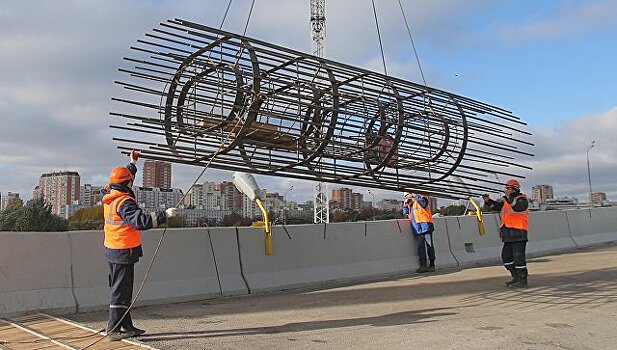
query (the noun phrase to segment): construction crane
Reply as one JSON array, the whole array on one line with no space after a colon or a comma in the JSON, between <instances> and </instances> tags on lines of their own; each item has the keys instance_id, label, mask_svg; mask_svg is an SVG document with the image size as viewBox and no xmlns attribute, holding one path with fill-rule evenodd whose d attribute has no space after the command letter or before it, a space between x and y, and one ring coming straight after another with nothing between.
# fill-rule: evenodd
<instances>
[{"instance_id":1,"label":"construction crane","mask_svg":"<svg viewBox=\"0 0 617 350\"><path fill-rule=\"evenodd\" d=\"M325 39L326 35L325 18L325 0L310 0L310 32L312 47L312 55L319 57L325 57ZM326 184L320 181L316 185L314 189L314 223L329 223L329 202Z\"/></svg>"}]
</instances>

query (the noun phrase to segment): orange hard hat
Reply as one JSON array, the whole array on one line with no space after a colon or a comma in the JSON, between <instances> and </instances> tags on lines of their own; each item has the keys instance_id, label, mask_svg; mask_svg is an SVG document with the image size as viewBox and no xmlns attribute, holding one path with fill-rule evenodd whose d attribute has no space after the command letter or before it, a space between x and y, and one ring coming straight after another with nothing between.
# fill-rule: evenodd
<instances>
[{"instance_id":1,"label":"orange hard hat","mask_svg":"<svg viewBox=\"0 0 617 350\"><path fill-rule=\"evenodd\" d=\"M121 166L120 166L113 168L109 176L109 182L112 183L121 184L127 181L132 180L133 180L133 176L132 174L127 167Z\"/></svg>"},{"instance_id":2,"label":"orange hard hat","mask_svg":"<svg viewBox=\"0 0 617 350\"><path fill-rule=\"evenodd\" d=\"M520 189L521 187L520 183L515 179L511 179L506 182L506 187L515 187Z\"/></svg>"}]
</instances>

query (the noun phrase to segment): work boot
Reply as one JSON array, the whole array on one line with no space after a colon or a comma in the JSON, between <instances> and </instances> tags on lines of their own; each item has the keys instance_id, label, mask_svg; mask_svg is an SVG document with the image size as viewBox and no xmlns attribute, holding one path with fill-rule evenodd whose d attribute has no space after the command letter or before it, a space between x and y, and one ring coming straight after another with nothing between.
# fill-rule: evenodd
<instances>
[{"instance_id":1,"label":"work boot","mask_svg":"<svg viewBox=\"0 0 617 350\"><path fill-rule=\"evenodd\" d=\"M418 273L425 273L429 272L429 268L427 267L426 262L422 262L421 261L420 266L416 271Z\"/></svg>"},{"instance_id":2,"label":"work boot","mask_svg":"<svg viewBox=\"0 0 617 350\"><path fill-rule=\"evenodd\" d=\"M106 337L111 341L120 341L120 340L128 338L132 336L131 334L124 332L117 331L113 331L111 332L107 332Z\"/></svg>"},{"instance_id":3,"label":"work boot","mask_svg":"<svg viewBox=\"0 0 617 350\"><path fill-rule=\"evenodd\" d=\"M140 336L146 333L146 331L142 329L140 329L134 326L129 326L131 327L122 327L123 332L130 334L130 337Z\"/></svg>"},{"instance_id":4,"label":"work boot","mask_svg":"<svg viewBox=\"0 0 617 350\"><path fill-rule=\"evenodd\" d=\"M428 267L429 272L434 272L436 270L434 261L431 261L429 266Z\"/></svg>"},{"instance_id":5,"label":"work boot","mask_svg":"<svg viewBox=\"0 0 617 350\"><path fill-rule=\"evenodd\" d=\"M510 286L518 281L518 276L514 270L509 270L511 274L512 278L510 281L506 282L505 283L506 286Z\"/></svg>"},{"instance_id":6,"label":"work boot","mask_svg":"<svg viewBox=\"0 0 617 350\"><path fill-rule=\"evenodd\" d=\"M528 286L527 274L525 271L517 272L518 278L516 282L511 284L510 287L517 288L523 287L523 288Z\"/></svg>"}]
</instances>

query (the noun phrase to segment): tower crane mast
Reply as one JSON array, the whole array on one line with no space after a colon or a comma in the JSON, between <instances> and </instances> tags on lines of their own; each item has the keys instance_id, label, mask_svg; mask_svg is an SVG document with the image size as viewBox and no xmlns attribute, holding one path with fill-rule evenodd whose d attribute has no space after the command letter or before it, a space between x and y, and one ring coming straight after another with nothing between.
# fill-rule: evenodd
<instances>
[{"instance_id":1,"label":"tower crane mast","mask_svg":"<svg viewBox=\"0 0 617 350\"><path fill-rule=\"evenodd\" d=\"M310 32L312 47L312 55L319 57L325 57L325 39L326 35L325 18L325 0L310 0ZM326 184L320 181L315 185L314 192L314 223L329 223L329 201Z\"/></svg>"}]
</instances>

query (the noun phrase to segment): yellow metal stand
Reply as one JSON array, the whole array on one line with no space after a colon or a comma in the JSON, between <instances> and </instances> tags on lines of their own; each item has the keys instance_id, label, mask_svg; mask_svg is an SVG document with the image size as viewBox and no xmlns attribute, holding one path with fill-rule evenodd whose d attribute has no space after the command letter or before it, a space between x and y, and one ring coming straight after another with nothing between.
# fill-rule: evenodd
<instances>
[{"instance_id":1,"label":"yellow metal stand","mask_svg":"<svg viewBox=\"0 0 617 350\"><path fill-rule=\"evenodd\" d=\"M269 220L268 214L260 199L256 198L256 202L260 209L264 218L263 225L264 229L265 249L265 254L268 256L272 254L272 239L271 224Z\"/></svg>"},{"instance_id":2,"label":"yellow metal stand","mask_svg":"<svg viewBox=\"0 0 617 350\"><path fill-rule=\"evenodd\" d=\"M477 219L479 232L480 237L485 235L485 228L483 222L483 218L481 209L475 201L470 197L469 199L470 203L474 206L476 210L474 211L470 211L469 210L468 215L475 215Z\"/></svg>"}]
</instances>

